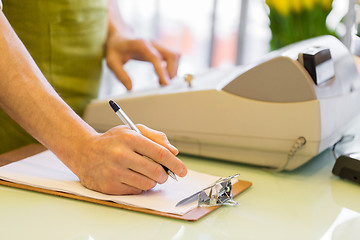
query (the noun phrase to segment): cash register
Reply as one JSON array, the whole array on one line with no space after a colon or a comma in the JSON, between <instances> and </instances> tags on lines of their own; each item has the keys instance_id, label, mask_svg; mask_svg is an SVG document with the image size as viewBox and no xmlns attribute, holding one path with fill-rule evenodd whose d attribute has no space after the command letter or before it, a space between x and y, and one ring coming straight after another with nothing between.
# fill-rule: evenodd
<instances>
[{"instance_id":1,"label":"cash register","mask_svg":"<svg viewBox=\"0 0 360 240\"><path fill-rule=\"evenodd\" d=\"M127 114L136 123L141 123L149 127L166 133L171 143L177 147L181 153L216 159L220 161L231 161L265 167L278 171L296 169L338 141L352 126L360 111L360 79L351 53L337 38L330 36L322 36L293 44L268 54L256 63L244 66L237 66L229 70L211 69L207 72L196 75L189 74L184 77L178 77L165 87L156 86L139 91L129 92L112 98ZM89 124L99 131L105 131L121 123L108 104L109 98L95 99L87 106L84 117Z\"/></svg>"}]
</instances>

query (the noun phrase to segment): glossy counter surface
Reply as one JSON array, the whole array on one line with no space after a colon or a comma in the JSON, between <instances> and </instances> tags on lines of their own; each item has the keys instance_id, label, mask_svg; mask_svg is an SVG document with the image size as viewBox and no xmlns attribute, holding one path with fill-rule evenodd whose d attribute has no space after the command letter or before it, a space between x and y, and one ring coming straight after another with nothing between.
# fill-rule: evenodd
<instances>
[{"instance_id":1,"label":"glossy counter surface","mask_svg":"<svg viewBox=\"0 0 360 240\"><path fill-rule=\"evenodd\" d=\"M239 178L253 182L253 186L234 199L240 204L236 207L221 207L197 222L187 222L109 207L7 187L0 186L0 239L69 239L73 240L148 239L301 239L359 239L360 233L360 185L339 179L331 173L334 162L331 151L325 151L317 157L295 171L280 173L270 173L259 168L245 165L186 156L180 156L190 169L221 176L227 176L237 173L241 174Z\"/></svg>"}]
</instances>

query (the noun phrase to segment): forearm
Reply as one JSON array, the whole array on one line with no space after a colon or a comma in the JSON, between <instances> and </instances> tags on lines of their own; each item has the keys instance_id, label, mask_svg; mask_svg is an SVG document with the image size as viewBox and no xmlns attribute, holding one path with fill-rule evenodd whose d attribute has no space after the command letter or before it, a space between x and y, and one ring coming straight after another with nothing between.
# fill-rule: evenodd
<instances>
[{"instance_id":1,"label":"forearm","mask_svg":"<svg viewBox=\"0 0 360 240\"><path fill-rule=\"evenodd\" d=\"M76 115L72 110L58 95L47 81L5 18L0 10L0 82L1 86L0 97L0 107L8 114L36 139L55 153L73 170L76 168L75 163L67 162L72 149L81 144L81 140L97 133Z\"/></svg>"}]
</instances>

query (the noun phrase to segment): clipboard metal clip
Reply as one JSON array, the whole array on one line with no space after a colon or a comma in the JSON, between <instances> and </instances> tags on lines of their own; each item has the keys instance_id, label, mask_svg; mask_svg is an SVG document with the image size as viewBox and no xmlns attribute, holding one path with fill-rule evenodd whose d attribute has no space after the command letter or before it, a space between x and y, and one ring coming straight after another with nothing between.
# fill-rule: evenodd
<instances>
[{"instance_id":1,"label":"clipboard metal clip","mask_svg":"<svg viewBox=\"0 0 360 240\"><path fill-rule=\"evenodd\" d=\"M220 206L224 205L233 206L237 206L238 204L234 199L233 201L232 189L232 185L231 180L236 177L240 175L241 174L237 174L225 178L221 178L218 180L212 185L202 190L198 195L198 206L201 207L205 207Z\"/></svg>"}]
</instances>

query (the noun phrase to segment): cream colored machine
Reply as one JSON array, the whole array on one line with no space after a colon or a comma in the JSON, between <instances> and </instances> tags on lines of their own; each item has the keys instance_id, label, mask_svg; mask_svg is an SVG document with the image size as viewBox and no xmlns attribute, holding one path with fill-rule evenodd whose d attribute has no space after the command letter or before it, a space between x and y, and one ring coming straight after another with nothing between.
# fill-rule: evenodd
<instances>
[{"instance_id":1,"label":"cream colored machine","mask_svg":"<svg viewBox=\"0 0 360 240\"><path fill-rule=\"evenodd\" d=\"M182 78L177 78L168 86L129 93L113 98L135 123L142 123L154 129L165 132L172 143L183 153L273 168L280 170L291 170L300 166L336 142L348 129L360 110L360 92L359 85L360 79L352 56L340 41L329 35L297 43L268 54L257 64L250 66L241 66L227 71L214 69L204 74L194 76L190 84ZM108 99L93 100L87 107L84 118L89 124L99 131L105 131L121 123L108 104Z\"/></svg>"}]
</instances>

